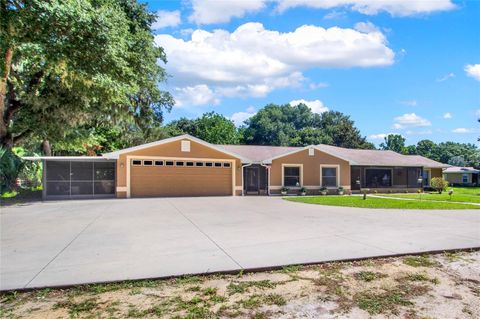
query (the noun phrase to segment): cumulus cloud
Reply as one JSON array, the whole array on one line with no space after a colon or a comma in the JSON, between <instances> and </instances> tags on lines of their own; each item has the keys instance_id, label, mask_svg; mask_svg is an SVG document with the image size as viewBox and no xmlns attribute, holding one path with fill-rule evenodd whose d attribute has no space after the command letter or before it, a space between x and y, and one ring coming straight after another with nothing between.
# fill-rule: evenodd
<instances>
[{"instance_id":1,"label":"cumulus cloud","mask_svg":"<svg viewBox=\"0 0 480 319\"><path fill-rule=\"evenodd\" d=\"M338 7L345 7L351 10L359 12L366 15L375 15L382 12L388 12L390 15L399 17L423 14L427 14L438 11L445 11L454 9L456 7L451 0L437 0L433 1L413 0L331 0L327 1L323 0L274 0L278 3L276 11L282 12L288 9L301 6L319 9L330 9Z\"/></svg>"},{"instance_id":2,"label":"cumulus cloud","mask_svg":"<svg viewBox=\"0 0 480 319\"><path fill-rule=\"evenodd\" d=\"M239 112L233 113L230 119L234 122L236 126L241 126L244 122L245 121L256 114L256 111L254 107L249 107L243 112Z\"/></svg>"},{"instance_id":3,"label":"cumulus cloud","mask_svg":"<svg viewBox=\"0 0 480 319\"><path fill-rule=\"evenodd\" d=\"M192 33L189 41L166 34L156 35L155 42L164 48L169 59L166 69L173 76L168 82L175 87L195 86L201 84L207 85L220 96L264 96L276 88L299 86L305 79L302 72L307 69L326 67L330 68L371 67L391 65L394 61L394 53L388 46L387 40L383 33L373 29L364 32L348 28L331 27L327 29L311 25L304 25L291 32L281 32L265 29L261 23L247 23L240 26L233 32L217 29L211 32L199 29Z\"/></svg>"},{"instance_id":4,"label":"cumulus cloud","mask_svg":"<svg viewBox=\"0 0 480 319\"><path fill-rule=\"evenodd\" d=\"M416 127L431 126L431 122L429 120L417 115L414 113L407 113L400 116L394 118L395 124L394 122L393 128L398 129L402 129L410 127Z\"/></svg>"},{"instance_id":5,"label":"cumulus cloud","mask_svg":"<svg viewBox=\"0 0 480 319\"><path fill-rule=\"evenodd\" d=\"M437 82L442 82L446 81L451 78L455 77L455 74L452 72L449 73L441 77L436 79Z\"/></svg>"},{"instance_id":6,"label":"cumulus cloud","mask_svg":"<svg viewBox=\"0 0 480 319\"><path fill-rule=\"evenodd\" d=\"M201 85L182 87L184 88L176 88L173 93L175 97L176 106L180 107L184 107L204 105L208 104L217 105L220 101L215 92L206 85L200 84Z\"/></svg>"},{"instance_id":7,"label":"cumulus cloud","mask_svg":"<svg viewBox=\"0 0 480 319\"><path fill-rule=\"evenodd\" d=\"M381 133L377 134L372 134L368 136L369 139L374 140L384 140L384 138L391 134L396 134L394 133Z\"/></svg>"},{"instance_id":8,"label":"cumulus cloud","mask_svg":"<svg viewBox=\"0 0 480 319\"><path fill-rule=\"evenodd\" d=\"M473 133L477 131L475 129L463 128L456 128L451 131L453 133L464 134L469 133Z\"/></svg>"},{"instance_id":9,"label":"cumulus cloud","mask_svg":"<svg viewBox=\"0 0 480 319\"><path fill-rule=\"evenodd\" d=\"M180 11L178 10L172 11L168 11L160 10L156 12L157 17L156 21L152 24L152 29L155 30L161 29L167 27L174 27L178 26L181 22Z\"/></svg>"},{"instance_id":10,"label":"cumulus cloud","mask_svg":"<svg viewBox=\"0 0 480 319\"><path fill-rule=\"evenodd\" d=\"M296 106L300 104L304 104L310 108L314 113L318 113L320 114L329 110L328 107L325 106L322 101L318 100L319 99L310 101L302 99L298 99L300 100L292 100L289 104L292 106Z\"/></svg>"},{"instance_id":11,"label":"cumulus cloud","mask_svg":"<svg viewBox=\"0 0 480 319\"><path fill-rule=\"evenodd\" d=\"M232 17L242 17L249 13L258 11L264 8L267 0L250 0L242 1L220 0L192 0L192 6L193 12L189 17L189 21L194 23L201 24L224 23L229 22Z\"/></svg>"},{"instance_id":12,"label":"cumulus cloud","mask_svg":"<svg viewBox=\"0 0 480 319\"><path fill-rule=\"evenodd\" d=\"M452 114L449 112L447 112L443 114L443 118L446 119L451 119L452 118Z\"/></svg>"},{"instance_id":13,"label":"cumulus cloud","mask_svg":"<svg viewBox=\"0 0 480 319\"><path fill-rule=\"evenodd\" d=\"M480 81L480 64L468 64L470 65L466 65L464 69L467 75L473 78L478 81Z\"/></svg>"}]
</instances>

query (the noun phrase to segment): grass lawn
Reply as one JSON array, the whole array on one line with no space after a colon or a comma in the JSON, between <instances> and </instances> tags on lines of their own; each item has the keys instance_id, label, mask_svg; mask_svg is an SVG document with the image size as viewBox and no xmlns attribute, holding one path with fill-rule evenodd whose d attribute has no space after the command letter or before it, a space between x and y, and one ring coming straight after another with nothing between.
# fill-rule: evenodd
<instances>
[{"instance_id":1,"label":"grass lawn","mask_svg":"<svg viewBox=\"0 0 480 319\"><path fill-rule=\"evenodd\" d=\"M441 194L434 192L430 192L421 195L422 199L443 201L462 202L480 203L480 187L454 187L452 188L448 188L448 190L453 189L453 194L451 197L448 195L448 191ZM402 198L412 198L416 199L419 198L419 194L379 194L380 196Z\"/></svg>"},{"instance_id":2,"label":"grass lawn","mask_svg":"<svg viewBox=\"0 0 480 319\"><path fill-rule=\"evenodd\" d=\"M363 200L362 196L320 196L302 197L287 197L284 199L294 202L334 206L342 206L364 208L383 208L406 209L480 209L480 206L464 204L453 203L411 200L403 200L383 198L376 198L371 196L367 196L367 200Z\"/></svg>"},{"instance_id":3,"label":"grass lawn","mask_svg":"<svg viewBox=\"0 0 480 319\"><path fill-rule=\"evenodd\" d=\"M480 269L480 251L452 252L443 254L374 259L351 262L336 262L306 266L289 266L279 270L231 275L214 274L203 276L192 276L161 280L134 281L80 286L63 289L45 289L22 292L0 293L0 318L24 318L33 319L56 318L98 319L125 318L229 319L320 318L354 318L358 319L383 318L476 318L480 307L480 289L477 283L480 279L480 273L474 270Z\"/></svg>"}]
</instances>

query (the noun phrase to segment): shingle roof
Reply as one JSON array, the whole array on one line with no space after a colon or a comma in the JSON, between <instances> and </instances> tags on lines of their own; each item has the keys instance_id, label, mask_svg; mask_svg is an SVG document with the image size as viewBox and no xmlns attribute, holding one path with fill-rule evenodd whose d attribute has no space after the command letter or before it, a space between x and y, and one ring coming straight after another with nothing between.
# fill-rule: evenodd
<instances>
[{"instance_id":1,"label":"shingle roof","mask_svg":"<svg viewBox=\"0 0 480 319\"><path fill-rule=\"evenodd\" d=\"M475 174L480 172L479 170L475 169L472 167L449 167L442 172L447 173L475 173Z\"/></svg>"},{"instance_id":2,"label":"shingle roof","mask_svg":"<svg viewBox=\"0 0 480 319\"><path fill-rule=\"evenodd\" d=\"M404 155L388 150L373 150L351 149L343 148L324 144L320 144L316 148L329 154L343 159L349 161L351 165L374 166L407 166L416 167L421 166L429 168L443 168L450 166L418 155Z\"/></svg>"},{"instance_id":3,"label":"shingle roof","mask_svg":"<svg viewBox=\"0 0 480 319\"><path fill-rule=\"evenodd\" d=\"M392 151L376 150L348 149L329 145L321 144L314 147L319 150L331 155L347 161L352 165L373 166L406 166L417 167L422 166L428 168L444 168L450 166L418 155L403 155ZM278 158L307 148L304 147L264 146L265 145L215 145L225 150L242 156L254 162L258 163L262 162L267 163L271 163L271 159Z\"/></svg>"},{"instance_id":4,"label":"shingle roof","mask_svg":"<svg viewBox=\"0 0 480 319\"><path fill-rule=\"evenodd\" d=\"M237 154L249 159L253 162L261 162L274 157L289 153L293 151L301 150L304 147L294 147L276 146L254 145L215 145L229 152Z\"/></svg>"}]
</instances>

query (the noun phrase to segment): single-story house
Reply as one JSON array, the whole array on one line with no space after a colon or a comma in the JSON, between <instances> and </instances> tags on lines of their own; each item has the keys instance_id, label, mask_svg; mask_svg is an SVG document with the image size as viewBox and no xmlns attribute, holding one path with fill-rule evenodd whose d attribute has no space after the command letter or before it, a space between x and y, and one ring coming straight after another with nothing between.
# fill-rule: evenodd
<instances>
[{"instance_id":1,"label":"single-story house","mask_svg":"<svg viewBox=\"0 0 480 319\"><path fill-rule=\"evenodd\" d=\"M470 186L478 184L478 175L480 171L471 167L449 167L445 169L444 168L443 173L444 179L448 181L451 185L455 185Z\"/></svg>"},{"instance_id":2,"label":"single-story house","mask_svg":"<svg viewBox=\"0 0 480 319\"><path fill-rule=\"evenodd\" d=\"M376 189L380 191L413 189L429 185L431 177L442 177L442 169L449 166L420 156L401 155L392 151L349 149L321 144L302 147L267 146L245 145L215 145L189 135L182 135L93 157L28 157L29 160L44 160L44 199L113 197L124 198L136 197L187 196L260 195L279 194L283 187L289 188L289 192L293 194L298 193L301 187L305 187L309 194L318 194L321 187L326 187L334 194L339 186L347 190L358 191L362 188Z\"/></svg>"}]
</instances>

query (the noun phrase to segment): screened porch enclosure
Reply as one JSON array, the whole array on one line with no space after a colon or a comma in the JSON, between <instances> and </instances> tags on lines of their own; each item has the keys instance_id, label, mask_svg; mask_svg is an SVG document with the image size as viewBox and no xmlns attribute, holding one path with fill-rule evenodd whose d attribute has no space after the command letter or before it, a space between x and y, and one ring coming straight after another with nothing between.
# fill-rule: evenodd
<instances>
[{"instance_id":1,"label":"screened porch enclosure","mask_svg":"<svg viewBox=\"0 0 480 319\"><path fill-rule=\"evenodd\" d=\"M94 198L115 197L115 161L97 160L86 161L64 160L46 160L44 164L44 190L43 197L46 199L64 199L87 198Z\"/></svg>"},{"instance_id":2,"label":"screened porch enclosure","mask_svg":"<svg viewBox=\"0 0 480 319\"><path fill-rule=\"evenodd\" d=\"M375 189L394 188L402 189L411 188L418 188L423 187L423 167L379 167L357 166L351 166L351 186L352 190L358 190L361 188L371 188ZM422 184L419 184L419 177L422 177Z\"/></svg>"}]
</instances>

